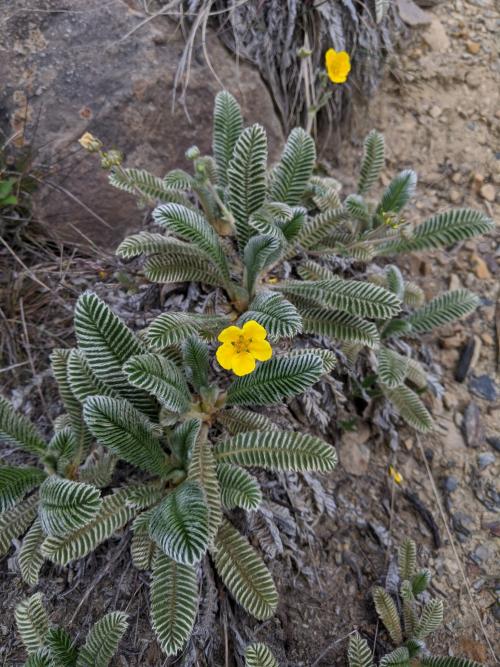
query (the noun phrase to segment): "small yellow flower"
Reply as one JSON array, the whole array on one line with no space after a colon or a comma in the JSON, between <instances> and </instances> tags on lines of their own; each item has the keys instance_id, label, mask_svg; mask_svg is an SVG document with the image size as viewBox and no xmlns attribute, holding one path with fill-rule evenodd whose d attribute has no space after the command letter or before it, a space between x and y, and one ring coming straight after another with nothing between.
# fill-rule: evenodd
<instances>
[{"instance_id":1,"label":"small yellow flower","mask_svg":"<svg viewBox=\"0 0 500 667\"><path fill-rule=\"evenodd\" d=\"M344 51L337 52L332 47L326 52L325 59L325 64L328 76L333 83L340 84L345 82L351 69L350 55Z\"/></svg>"},{"instance_id":2,"label":"small yellow flower","mask_svg":"<svg viewBox=\"0 0 500 667\"><path fill-rule=\"evenodd\" d=\"M226 370L232 370L237 376L243 376L255 371L256 361L268 361L272 355L271 345L265 340L267 333L264 327L254 320L249 320L241 328L233 325L226 328L219 334L218 339L222 344L217 350L216 355L218 363Z\"/></svg>"},{"instance_id":3,"label":"small yellow flower","mask_svg":"<svg viewBox=\"0 0 500 667\"><path fill-rule=\"evenodd\" d=\"M389 476L398 484L402 484L403 480L403 476L391 465L390 464L388 471Z\"/></svg>"},{"instance_id":4,"label":"small yellow flower","mask_svg":"<svg viewBox=\"0 0 500 667\"><path fill-rule=\"evenodd\" d=\"M102 145L101 141L89 132L85 132L79 140L80 145L86 150L90 152L95 152L99 151Z\"/></svg>"}]
</instances>

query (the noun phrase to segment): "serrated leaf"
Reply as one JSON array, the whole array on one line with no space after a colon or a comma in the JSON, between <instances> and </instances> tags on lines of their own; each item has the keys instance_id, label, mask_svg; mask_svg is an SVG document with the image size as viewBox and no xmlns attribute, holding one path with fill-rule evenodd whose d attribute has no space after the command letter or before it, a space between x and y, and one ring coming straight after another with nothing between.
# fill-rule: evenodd
<instances>
[{"instance_id":1,"label":"serrated leaf","mask_svg":"<svg viewBox=\"0 0 500 667\"><path fill-rule=\"evenodd\" d=\"M192 244L204 253L214 264L225 280L229 280L229 270L224 249L214 229L200 213L187 207L176 204L166 204L158 207L153 211L153 218L156 223L162 225L185 241Z\"/></svg>"},{"instance_id":2,"label":"serrated leaf","mask_svg":"<svg viewBox=\"0 0 500 667\"><path fill-rule=\"evenodd\" d=\"M191 458L193 449L201 428L201 419L193 418L183 422L177 426L171 435L169 442L170 449L178 460L186 467Z\"/></svg>"},{"instance_id":3,"label":"serrated leaf","mask_svg":"<svg viewBox=\"0 0 500 667\"><path fill-rule=\"evenodd\" d=\"M24 582L30 586L35 586L38 582L39 573L44 560L40 550L42 542L46 538L41 526L40 520L37 517L24 537L18 556L18 560L21 576Z\"/></svg>"},{"instance_id":4,"label":"serrated leaf","mask_svg":"<svg viewBox=\"0 0 500 667\"><path fill-rule=\"evenodd\" d=\"M411 584L413 595L417 596L427 589L430 583L431 579L431 573L429 569L425 568L417 572L411 579Z\"/></svg>"},{"instance_id":5,"label":"serrated leaf","mask_svg":"<svg viewBox=\"0 0 500 667\"><path fill-rule=\"evenodd\" d=\"M384 192L379 206L376 212L383 213L397 213L401 211L414 194L417 181L417 175L413 170L409 169L402 171L393 179Z\"/></svg>"},{"instance_id":6,"label":"serrated leaf","mask_svg":"<svg viewBox=\"0 0 500 667\"><path fill-rule=\"evenodd\" d=\"M22 535L28 528L36 517L38 502L38 495L35 493L28 497L0 515L0 557L7 553L11 545L12 540Z\"/></svg>"},{"instance_id":7,"label":"serrated leaf","mask_svg":"<svg viewBox=\"0 0 500 667\"><path fill-rule=\"evenodd\" d=\"M128 615L123 612L116 611L107 614L93 625L88 634L85 643L79 651L76 667L107 667L111 659L116 652L119 644L128 626Z\"/></svg>"},{"instance_id":8,"label":"serrated leaf","mask_svg":"<svg viewBox=\"0 0 500 667\"><path fill-rule=\"evenodd\" d=\"M414 635L416 639L423 639L436 630L443 623L443 604L441 600L436 599L432 599L425 605L418 623L415 629Z\"/></svg>"},{"instance_id":9,"label":"serrated leaf","mask_svg":"<svg viewBox=\"0 0 500 667\"><path fill-rule=\"evenodd\" d=\"M407 647L400 647L388 654L383 657L380 662L380 667L410 667L410 656Z\"/></svg>"},{"instance_id":10,"label":"serrated leaf","mask_svg":"<svg viewBox=\"0 0 500 667\"><path fill-rule=\"evenodd\" d=\"M279 258L280 254L281 245L278 239L265 235L255 235L250 238L245 246L243 256L245 271L245 283L247 291L251 295L253 294L256 281L261 272Z\"/></svg>"},{"instance_id":11,"label":"serrated leaf","mask_svg":"<svg viewBox=\"0 0 500 667\"><path fill-rule=\"evenodd\" d=\"M84 417L88 427L97 440L121 458L138 467L154 474L164 475L167 471L168 467L165 454L158 439L155 434L153 425L146 417L123 399L115 399L103 396L93 396L86 400L84 408Z\"/></svg>"},{"instance_id":12,"label":"serrated leaf","mask_svg":"<svg viewBox=\"0 0 500 667\"><path fill-rule=\"evenodd\" d=\"M373 599L377 613L387 630L391 638L396 645L402 643L403 639L401 626L396 606L391 596L382 588L377 586L373 590Z\"/></svg>"},{"instance_id":13,"label":"serrated leaf","mask_svg":"<svg viewBox=\"0 0 500 667\"><path fill-rule=\"evenodd\" d=\"M262 501L262 495L259 484L255 478L246 471L240 467L225 463L221 463L217 465L217 473L220 489L220 494L222 505L227 509L234 509L238 507L250 511L258 509Z\"/></svg>"},{"instance_id":14,"label":"serrated leaf","mask_svg":"<svg viewBox=\"0 0 500 667\"><path fill-rule=\"evenodd\" d=\"M17 605L15 609L15 617L17 628L28 654L33 653L44 646L45 638L49 628L49 620L42 603L43 595L39 592L24 600Z\"/></svg>"},{"instance_id":15,"label":"serrated leaf","mask_svg":"<svg viewBox=\"0 0 500 667\"><path fill-rule=\"evenodd\" d=\"M315 383L323 373L323 363L319 356L312 353L307 355L297 356L285 356L275 357L259 366L253 373L237 379L230 385L227 395L227 405L270 405L303 392Z\"/></svg>"},{"instance_id":16,"label":"serrated leaf","mask_svg":"<svg viewBox=\"0 0 500 667\"><path fill-rule=\"evenodd\" d=\"M372 653L366 640L360 636L359 632L356 632L350 636L348 647L348 661L349 667L373 667L372 657Z\"/></svg>"},{"instance_id":17,"label":"serrated leaf","mask_svg":"<svg viewBox=\"0 0 500 667\"><path fill-rule=\"evenodd\" d=\"M209 510L204 498L204 494L199 484L192 481L187 481L170 493L156 508L152 515L150 523L150 535L166 555L181 564L192 565L200 561L207 548L209 541Z\"/></svg>"},{"instance_id":18,"label":"serrated leaf","mask_svg":"<svg viewBox=\"0 0 500 667\"><path fill-rule=\"evenodd\" d=\"M491 232L494 228L494 222L481 211L469 209L456 209L439 213L426 220L415 228L411 235L392 240L378 246L377 254L382 255L395 254L399 252L406 252L437 249L471 237Z\"/></svg>"},{"instance_id":19,"label":"serrated leaf","mask_svg":"<svg viewBox=\"0 0 500 667\"><path fill-rule=\"evenodd\" d=\"M220 185L225 188L227 182L227 170L231 159L233 155L235 145L243 129L243 120L239 106L234 97L227 91L220 91L215 98L213 117L213 134L212 147L213 153L217 166L217 174Z\"/></svg>"},{"instance_id":20,"label":"serrated leaf","mask_svg":"<svg viewBox=\"0 0 500 667\"><path fill-rule=\"evenodd\" d=\"M405 385L401 385L394 389L390 389L381 384L381 388L384 394L394 405L401 416L410 426L423 433L429 432L435 427L431 416L418 395Z\"/></svg>"},{"instance_id":21,"label":"serrated leaf","mask_svg":"<svg viewBox=\"0 0 500 667\"><path fill-rule=\"evenodd\" d=\"M123 259L129 259L137 257L143 254L167 253L170 249L175 251L178 245L177 241L160 233L154 233L142 231L138 233L127 237L121 242L116 251L117 256Z\"/></svg>"},{"instance_id":22,"label":"serrated leaf","mask_svg":"<svg viewBox=\"0 0 500 667\"><path fill-rule=\"evenodd\" d=\"M145 391L155 397L168 411L179 413L185 412L190 404L190 393L184 377L179 368L166 358L158 354L149 353L132 357L125 363L123 370L129 383L136 387Z\"/></svg>"},{"instance_id":23,"label":"serrated leaf","mask_svg":"<svg viewBox=\"0 0 500 667\"><path fill-rule=\"evenodd\" d=\"M245 667L278 667L278 663L268 646L262 643L251 643L245 650Z\"/></svg>"},{"instance_id":24,"label":"serrated leaf","mask_svg":"<svg viewBox=\"0 0 500 667\"><path fill-rule=\"evenodd\" d=\"M169 312L159 315L149 326L146 333L146 340L148 344L156 350L164 350L164 348L181 343L191 336L202 335L213 335L229 324L228 318L222 316L205 314L178 312Z\"/></svg>"},{"instance_id":25,"label":"serrated leaf","mask_svg":"<svg viewBox=\"0 0 500 667\"><path fill-rule=\"evenodd\" d=\"M109 175L109 180L110 184L119 189L132 194L138 195L150 200L166 202L186 202L186 198L179 192L178 188L169 187L168 183L165 180L154 175L145 170L132 168L124 168L122 167L118 170L112 170Z\"/></svg>"},{"instance_id":26,"label":"serrated leaf","mask_svg":"<svg viewBox=\"0 0 500 667\"><path fill-rule=\"evenodd\" d=\"M53 562L61 565L65 565L72 561L83 557L97 548L97 546L112 536L116 531L124 526L135 514L135 510L126 504L127 494L127 489L123 489L103 498L102 506L95 519L77 531L65 537L47 537L42 545L42 554Z\"/></svg>"},{"instance_id":27,"label":"serrated leaf","mask_svg":"<svg viewBox=\"0 0 500 667\"><path fill-rule=\"evenodd\" d=\"M85 452L86 447L79 450L78 444L72 426L70 426L56 432L50 441L47 450L47 454L44 459L60 476L65 476L69 467L75 462L75 457L80 458Z\"/></svg>"},{"instance_id":28,"label":"serrated leaf","mask_svg":"<svg viewBox=\"0 0 500 667\"><path fill-rule=\"evenodd\" d=\"M458 289L460 290L449 291L437 296L424 306L413 313L407 318L413 332L420 334L428 332L435 328L456 320L469 314L477 308L480 302L477 296L465 289Z\"/></svg>"},{"instance_id":29,"label":"serrated leaf","mask_svg":"<svg viewBox=\"0 0 500 667\"><path fill-rule=\"evenodd\" d=\"M264 620L269 618L276 612L278 597L271 575L261 558L248 542L228 521L224 520L217 534L214 546L211 552L217 572L232 595L243 608L259 620Z\"/></svg>"},{"instance_id":30,"label":"serrated leaf","mask_svg":"<svg viewBox=\"0 0 500 667\"><path fill-rule=\"evenodd\" d=\"M184 364L184 370L189 383L193 386L197 392L204 388L208 387L209 383L210 358L208 348L206 344L196 336L190 336L184 343L182 347L183 360Z\"/></svg>"},{"instance_id":31,"label":"serrated leaf","mask_svg":"<svg viewBox=\"0 0 500 667\"><path fill-rule=\"evenodd\" d=\"M50 358L52 371L57 383L59 391L64 407L70 418L72 430L78 447L82 455L87 451L91 440L91 435L88 431L83 420L82 407L81 402L75 394L71 386L69 372L69 361L71 354L71 350L55 349L52 353Z\"/></svg>"},{"instance_id":32,"label":"serrated leaf","mask_svg":"<svg viewBox=\"0 0 500 667\"><path fill-rule=\"evenodd\" d=\"M300 202L312 173L316 159L316 150L314 141L310 135L298 126L292 130L287 140L280 162L274 170L270 195L271 199L291 205L295 205Z\"/></svg>"},{"instance_id":33,"label":"serrated leaf","mask_svg":"<svg viewBox=\"0 0 500 667\"><path fill-rule=\"evenodd\" d=\"M456 657L421 656L419 659L422 666L425 667L483 667L482 664L475 661L464 658Z\"/></svg>"},{"instance_id":34,"label":"serrated leaf","mask_svg":"<svg viewBox=\"0 0 500 667\"><path fill-rule=\"evenodd\" d=\"M230 209L234 217L239 249L242 251L251 235L251 229L249 225L249 217L263 205L266 193L267 139L265 131L260 125L256 124L245 129L238 137L228 169L229 201Z\"/></svg>"},{"instance_id":35,"label":"serrated leaf","mask_svg":"<svg viewBox=\"0 0 500 667\"><path fill-rule=\"evenodd\" d=\"M263 431L277 429L277 425L264 415L241 408L233 407L233 408L222 411L217 414L217 419L231 435L248 431Z\"/></svg>"},{"instance_id":36,"label":"serrated leaf","mask_svg":"<svg viewBox=\"0 0 500 667\"><path fill-rule=\"evenodd\" d=\"M214 451L217 463L232 463L244 466L255 466L273 470L300 471L329 471L335 467L337 460L335 449L330 445L320 439L310 435L296 432L275 430L270 432L257 431L241 433L217 444Z\"/></svg>"},{"instance_id":37,"label":"serrated leaf","mask_svg":"<svg viewBox=\"0 0 500 667\"><path fill-rule=\"evenodd\" d=\"M76 531L89 523L94 519L101 508L102 502L99 490L91 485L50 476L43 483L40 488L40 495L39 516L44 532L50 536L62 537Z\"/></svg>"},{"instance_id":38,"label":"serrated leaf","mask_svg":"<svg viewBox=\"0 0 500 667\"><path fill-rule=\"evenodd\" d=\"M355 280L345 280L337 278L328 280L308 281L289 281L276 288L288 295L296 295L301 298L311 300L311 306L317 305L343 311L356 316L383 319L388 319L397 315L401 308L401 302L396 296L387 290L374 284Z\"/></svg>"},{"instance_id":39,"label":"serrated leaf","mask_svg":"<svg viewBox=\"0 0 500 667\"><path fill-rule=\"evenodd\" d=\"M208 508L208 528L209 544L213 541L222 520L221 499L221 494L216 467L215 459L210 442L201 434L195 442L192 452L188 473L188 478L198 483L204 494L205 502Z\"/></svg>"},{"instance_id":40,"label":"serrated leaf","mask_svg":"<svg viewBox=\"0 0 500 667\"><path fill-rule=\"evenodd\" d=\"M111 482L118 458L111 452L100 447L93 450L79 470L79 477L80 481L90 484L99 488L107 486Z\"/></svg>"},{"instance_id":41,"label":"serrated leaf","mask_svg":"<svg viewBox=\"0 0 500 667\"><path fill-rule=\"evenodd\" d=\"M142 344L129 329L95 293L87 292L78 298L75 310L74 325L79 347L84 351L86 360L94 373L118 394L129 401L139 410L151 416L156 415L156 404L151 397L128 384L122 370L124 364L131 357L142 353L146 351Z\"/></svg>"},{"instance_id":42,"label":"serrated leaf","mask_svg":"<svg viewBox=\"0 0 500 667\"><path fill-rule=\"evenodd\" d=\"M240 316L238 323L240 325L250 320L255 320L265 328L270 340L278 340L284 337L293 337L301 332L301 318L295 306L286 299L283 295L267 291L260 291L250 304L247 311Z\"/></svg>"},{"instance_id":43,"label":"serrated leaf","mask_svg":"<svg viewBox=\"0 0 500 667\"><path fill-rule=\"evenodd\" d=\"M54 665L58 667L75 667L78 654L75 644L67 632L61 628L49 628L45 639L45 643L50 653Z\"/></svg>"},{"instance_id":44,"label":"serrated leaf","mask_svg":"<svg viewBox=\"0 0 500 667\"><path fill-rule=\"evenodd\" d=\"M403 383L407 374L409 363L409 358L396 353L385 347L381 346L378 351L377 355L378 363L377 371L380 382L390 389L394 389Z\"/></svg>"},{"instance_id":45,"label":"serrated leaf","mask_svg":"<svg viewBox=\"0 0 500 667\"><path fill-rule=\"evenodd\" d=\"M90 366L83 351L75 349L70 352L68 363L68 376L72 392L81 403L89 396L99 395L110 396L118 399L119 394L109 385L98 377L94 372Z\"/></svg>"},{"instance_id":46,"label":"serrated leaf","mask_svg":"<svg viewBox=\"0 0 500 667\"><path fill-rule=\"evenodd\" d=\"M0 396L0 440L6 444L14 447L18 447L36 455L44 455L46 448L46 444L29 420L25 417L17 413L9 402Z\"/></svg>"},{"instance_id":47,"label":"serrated leaf","mask_svg":"<svg viewBox=\"0 0 500 667\"><path fill-rule=\"evenodd\" d=\"M25 466L0 466L0 512L4 512L11 508L30 491L41 483L46 478L46 473L42 470L38 468Z\"/></svg>"},{"instance_id":48,"label":"serrated leaf","mask_svg":"<svg viewBox=\"0 0 500 667\"><path fill-rule=\"evenodd\" d=\"M178 563L160 552L155 559L151 588L151 609L152 625L162 649L168 656L174 655L181 650L191 634L196 616L198 604L198 591L196 571L192 566Z\"/></svg>"},{"instance_id":49,"label":"serrated leaf","mask_svg":"<svg viewBox=\"0 0 500 667\"><path fill-rule=\"evenodd\" d=\"M184 249L177 248L175 253L159 254L148 258L144 265L144 275L152 282L162 283L187 282L193 281L213 286L224 286L227 282L211 261L202 253L194 247L186 244Z\"/></svg>"},{"instance_id":50,"label":"serrated leaf","mask_svg":"<svg viewBox=\"0 0 500 667\"><path fill-rule=\"evenodd\" d=\"M359 317L322 308L304 308L300 305L299 312L302 318L302 325L303 333L315 334L325 336L345 342L365 345L373 349L377 347L379 343L379 336L376 325Z\"/></svg>"},{"instance_id":51,"label":"serrated leaf","mask_svg":"<svg viewBox=\"0 0 500 667\"><path fill-rule=\"evenodd\" d=\"M398 550L398 566L400 578L403 580L410 580L415 572L417 555L416 550L416 543L408 537L401 544Z\"/></svg>"},{"instance_id":52,"label":"serrated leaf","mask_svg":"<svg viewBox=\"0 0 500 667\"><path fill-rule=\"evenodd\" d=\"M366 194L378 179L384 165L385 144L383 135L373 129L365 139L364 146L364 153L360 170L360 175L358 183L358 193L362 195Z\"/></svg>"}]
</instances>

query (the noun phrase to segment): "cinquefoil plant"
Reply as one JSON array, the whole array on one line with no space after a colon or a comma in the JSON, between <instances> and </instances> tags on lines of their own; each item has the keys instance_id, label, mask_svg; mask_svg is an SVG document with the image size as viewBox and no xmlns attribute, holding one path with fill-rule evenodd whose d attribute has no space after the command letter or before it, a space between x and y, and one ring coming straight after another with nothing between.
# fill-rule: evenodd
<instances>
[{"instance_id":1,"label":"cinquefoil plant","mask_svg":"<svg viewBox=\"0 0 500 667\"><path fill-rule=\"evenodd\" d=\"M15 611L15 617L18 631L28 654L28 659L25 663L25 667L107 667L116 651L128 625L127 614L123 612L112 612L107 614L94 624L87 636L83 645L78 648L75 642L64 629L50 624L48 616L43 606L41 593L37 593L18 604Z\"/></svg>"},{"instance_id":2,"label":"cinquefoil plant","mask_svg":"<svg viewBox=\"0 0 500 667\"><path fill-rule=\"evenodd\" d=\"M408 284L402 292L403 280L395 268L390 281L346 280L309 259L298 265L296 278L280 282L274 274L283 261L297 256L323 257L325 262L335 253L366 260L403 251L432 249L491 230L493 223L481 212L465 209L441 213L415 227L402 219L400 212L413 193L417 176L408 170L398 175L385 191L379 204L369 205L362 199L377 180L384 163L383 136L373 131L366 140L358 191L341 202L337 181L313 175L316 157L313 139L299 127L291 132L278 165L267 171L267 141L264 129L257 124L244 129L239 107L233 97L224 91L216 97L214 115L213 158L200 156L196 148L188 152L194 162L194 176L176 169L161 179L143 171L116 166L110 177L112 184L147 199L167 202L154 209L153 219L166 230L166 234L141 232L124 240L116 252L125 259L147 254L143 272L153 282L196 281L224 289L239 317L239 324L252 319L264 325L272 339L303 333L328 337L354 348L362 347L377 351L385 395L393 401L403 417L414 427L429 430L431 419L418 397L402 383L417 366L411 360L400 363L381 341L394 334L422 334L431 320L434 326L468 314L477 306L477 299L465 289L439 296L421 311L399 317L403 304L411 305L413 285ZM184 328L202 333L207 317L199 314L170 313L160 316L152 328L175 342L175 336L184 336ZM423 317L426 326L417 323ZM394 377L393 366L399 369Z\"/></svg>"},{"instance_id":3,"label":"cinquefoil plant","mask_svg":"<svg viewBox=\"0 0 500 667\"><path fill-rule=\"evenodd\" d=\"M330 471L337 463L334 448L314 436L279 429L270 419L249 409L255 406L268 406L304 392L332 367L334 357L330 351L305 349L287 354L278 354L252 372L227 383L227 377L212 373L208 345L189 330L179 346L179 337L169 338L154 325L140 339L93 293L85 293L77 302L74 322L78 348L54 354L54 369L67 414L61 421L65 427L54 436L64 444L49 447L26 420L13 412L4 400L0 414L0 435L8 442L39 454L46 463L46 470L31 469L35 479L25 483L25 468L0 467L0 500L6 512L0 515L0 542L6 552L12 539L28 530L18 559L29 583L34 584L44 557L61 566L83 557L133 520L132 558L137 568L152 569L151 592L151 621L160 643L166 654L176 654L190 636L198 608L198 570L207 551L221 579L237 601L258 620L272 617L277 605L277 593L270 574L260 556L232 524L224 512L233 508L256 509L262 500L258 482L246 468L297 471ZM111 489L113 472L118 458L133 466L130 483ZM220 330L219 318L204 317L204 327ZM248 322L246 333L250 332L261 325ZM24 498L43 479L38 491ZM79 462L90 446L90 451L82 466ZM238 348L234 354L248 354Z\"/></svg>"},{"instance_id":4,"label":"cinquefoil plant","mask_svg":"<svg viewBox=\"0 0 500 667\"><path fill-rule=\"evenodd\" d=\"M454 657L442 657L431 655L426 646L427 638L443 623L443 604L441 600L427 596L425 603L419 600L429 586L431 579L431 572L427 569L416 570L416 543L407 538L401 545L398 556L399 572L401 582L397 602L383 587L374 587L373 594L375 608L392 641L398 648L381 658L378 667L482 667L479 663L467 659ZM356 633L350 637L348 651L348 667L374 667L372 653L366 640Z\"/></svg>"}]
</instances>

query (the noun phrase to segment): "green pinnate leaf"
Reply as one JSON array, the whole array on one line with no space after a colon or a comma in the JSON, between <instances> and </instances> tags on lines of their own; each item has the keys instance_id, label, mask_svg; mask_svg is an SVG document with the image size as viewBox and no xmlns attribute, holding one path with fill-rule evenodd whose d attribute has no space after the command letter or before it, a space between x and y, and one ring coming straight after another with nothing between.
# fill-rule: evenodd
<instances>
[{"instance_id":1,"label":"green pinnate leaf","mask_svg":"<svg viewBox=\"0 0 500 667\"><path fill-rule=\"evenodd\" d=\"M45 442L28 419L14 411L12 405L0 395L0 441L10 446L17 447L39 456L45 454L46 448Z\"/></svg>"},{"instance_id":2,"label":"green pinnate leaf","mask_svg":"<svg viewBox=\"0 0 500 667\"><path fill-rule=\"evenodd\" d=\"M245 667L278 667L278 663L268 646L262 643L255 642L247 646L245 653Z\"/></svg>"},{"instance_id":3,"label":"green pinnate leaf","mask_svg":"<svg viewBox=\"0 0 500 667\"><path fill-rule=\"evenodd\" d=\"M217 465L217 475L219 483L221 501L223 506L227 509L234 509L238 507L250 511L258 509L262 501L262 495L259 484L255 478L246 471L238 466L225 463L221 463Z\"/></svg>"},{"instance_id":4,"label":"green pinnate leaf","mask_svg":"<svg viewBox=\"0 0 500 667\"><path fill-rule=\"evenodd\" d=\"M373 667L372 653L366 640L360 636L359 632L356 632L350 636L348 646L348 661L349 667Z\"/></svg>"},{"instance_id":5,"label":"green pinnate leaf","mask_svg":"<svg viewBox=\"0 0 500 667\"><path fill-rule=\"evenodd\" d=\"M30 491L41 483L46 478L46 473L42 470L38 468L25 466L0 466L0 513L9 510Z\"/></svg>"},{"instance_id":6,"label":"green pinnate leaf","mask_svg":"<svg viewBox=\"0 0 500 667\"><path fill-rule=\"evenodd\" d=\"M242 607L260 621L270 618L276 611L278 600L278 595L271 576L260 556L249 543L227 520L224 520L219 530L211 553L217 572L232 595Z\"/></svg>"},{"instance_id":7,"label":"green pinnate leaf","mask_svg":"<svg viewBox=\"0 0 500 667\"><path fill-rule=\"evenodd\" d=\"M274 170L270 196L272 200L286 203L293 206L300 202L310 178L316 161L316 150L314 141L310 135L299 127L292 130L289 136L279 163Z\"/></svg>"},{"instance_id":8,"label":"green pinnate leaf","mask_svg":"<svg viewBox=\"0 0 500 667\"><path fill-rule=\"evenodd\" d=\"M150 536L155 541L165 554L177 562L186 565L192 565L200 561L206 550L210 539L209 526L209 509L206 503L203 491L199 484L193 481L188 481L179 486L162 501L156 508L151 517L150 526Z\"/></svg>"},{"instance_id":9,"label":"green pinnate leaf","mask_svg":"<svg viewBox=\"0 0 500 667\"><path fill-rule=\"evenodd\" d=\"M167 410L177 413L182 413L187 410L190 402L190 393L183 374L179 368L165 357L155 353L149 353L132 357L124 365L123 370L128 381L132 385L147 392L156 398Z\"/></svg>"},{"instance_id":10,"label":"green pinnate leaf","mask_svg":"<svg viewBox=\"0 0 500 667\"><path fill-rule=\"evenodd\" d=\"M270 405L303 392L315 383L323 373L323 364L320 357L312 353L307 355L295 356L285 356L275 357L261 365L252 373L234 381L229 388L227 398L227 405Z\"/></svg>"},{"instance_id":11,"label":"green pinnate leaf","mask_svg":"<svg viewBox=\"0 0 500 667\"><path fill-rule=\"evenodd\" d=\"M160 443L154 432L153 424L141 413L123 399L116 399L104 396L92 396L85 401L84 416L87 425L96 439L119 457L140 468L155 474L164 475L168 469L167 460Z\"/></svg>"},{"instance_id":12,"label":"green pinnate leaf","mask_svg":"<svg viewBox=\"0 0 500 667\"><path fill-rule=\"evenodd\" d=\"M49 626L49 620L42 602L42 593L39 592L24 600L17 605L15 609L15 617L17 628L28 654L33 653L44 646L45 641Z\"/></svg>"},{"instance_id":13,"label":"green pinnate leaf","mask_svg":"<svg viewBox=\"0 0 500 667\"><path fill-rule=\"evenodd\" d=\"M193 628L196 616L198 604L198 588L196 571L191 565L181 564L171 559L163 553L159 553L155 559L151 587L151 611L152 625L162 649L168 656L173 655L180 651L188 640Z\"/></svg>"},{"instance_id":14,"label":"green pinnate leaf","mask_svg":"<svg viewBox=\"0 0 500 667\"><path fill-rule=\"evenodd\" d=\"M102 505L100 491L96 488L87 484L50 476L43 483L40 488L40 498L39 515L42 527L45 533L50 536L63 537L79 529L92 521L100 510Z\"/></svg>"},{"instance_id":15,"label":"green pinnate leaf","mask_svg":"<svg viewBox=\"0 0 500 667\"><path fill-rule=\"evenodd\" d=\"M216 445L214 453L217 463L231 463L251 467L255 466L273 470L302 471L328 471L334 468L337 460L334 448L320 439L310 435L295 432L274 430L269 432L256 431L241 433Z\"/></svg>"},{"instance_id":16,"label":"green pinnate leaf","mask_svg":"<svg viewBox=\"0 0 500 667\"><path fill-rule=\"evenodd\" d=\"M379 617L388 631L391 638L395 644L401 644L403 640L400 620L395 603L391 596L381 587L375 587L373 590L373 598L376 610Z\"/></svg>"},{"instance_id":17,"label":"green pinnate leaf","mask_svg":"<svg viewBox=\"0 0 500 667\"><path fill-rule=\"evenodd\" d=\"M127 613L115 611L107 614L93 625L87 636L85 643L80 650L75 667L88 667L90 664L93 667L108 667L112 657L116 652L120 642L128 626L128 617Z\"/></svg>"},{"instance_id":18,"label":"green pinnate leaf","mask_svg":"<svg viewBox=\"0 0 500 667\"><path fill-rule=\"evenodd\" d=\"M385 156L385 144L383 135L373 129L365 139L364 146L364 153L360 170L360 175L358 183L358 193L362 195L366 194L377 181L384 166Z\"/></svg>"}]
</instances>

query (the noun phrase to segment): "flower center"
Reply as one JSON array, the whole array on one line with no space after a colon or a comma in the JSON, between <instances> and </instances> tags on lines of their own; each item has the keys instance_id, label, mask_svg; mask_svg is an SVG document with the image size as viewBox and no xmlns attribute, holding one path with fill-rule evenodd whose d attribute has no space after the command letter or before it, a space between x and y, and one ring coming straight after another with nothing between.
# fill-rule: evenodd
<instances>
[{"instance_id":1,"label":"flower center","mask_svg":"<svg viewBox=\"0 0 500 667\"><path fill-rule=\"evenodd\" d=\"M234 348L236 353L249 352L249 347L253 339L246 338L244 335L240 335L238 340L231 342Z\"/></svg>"}]
</instances>

